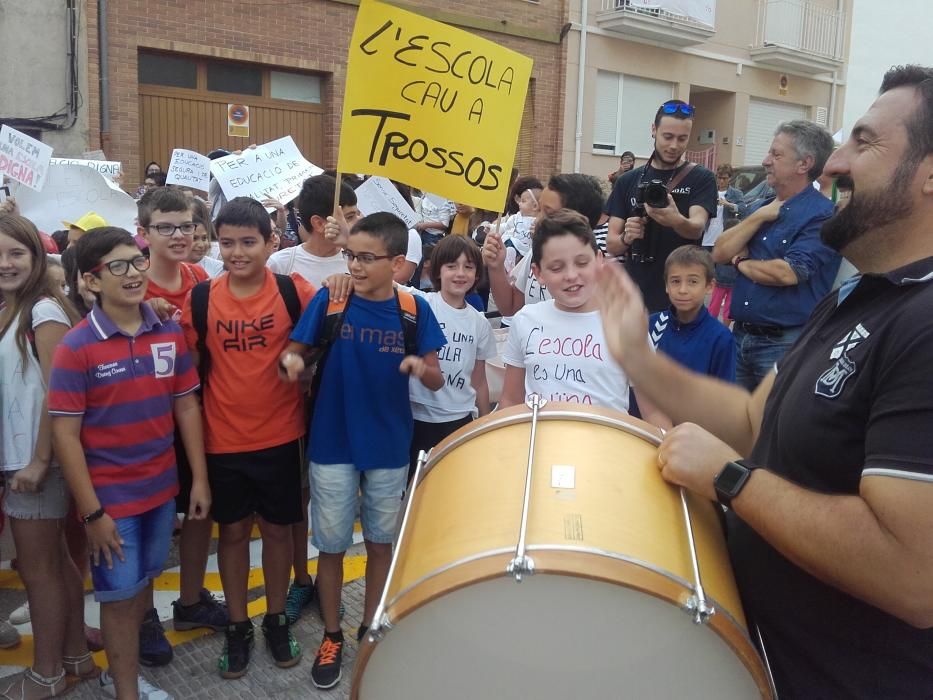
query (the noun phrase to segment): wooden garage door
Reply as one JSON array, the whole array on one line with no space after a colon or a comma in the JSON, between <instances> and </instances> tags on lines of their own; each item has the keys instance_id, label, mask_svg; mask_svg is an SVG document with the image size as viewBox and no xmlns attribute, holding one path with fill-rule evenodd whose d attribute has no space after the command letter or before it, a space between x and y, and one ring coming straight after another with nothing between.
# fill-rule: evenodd
<instances>
[{"instance_id":1,"label":"wooden garage door","mask_svg":"<svg viewBox=\"0 0 933 700\"><path fill-rule=\"evenodd\" d=\"M323 164L323 110L317 105L302 106L294 103L278 106L270 99L242 97L235 99L190 91L174 91L169 88L140 85L140 131L141 163L156 161L167 167L173 148L185 148L205 154L217 148L230 150L241 149L252 143L264 143L290 134L304 156L312 162L326 168L331 164ZM227 135L227 102L242 102L250 107L250 138L231 137Z\"/></svg>"}]
</instances>

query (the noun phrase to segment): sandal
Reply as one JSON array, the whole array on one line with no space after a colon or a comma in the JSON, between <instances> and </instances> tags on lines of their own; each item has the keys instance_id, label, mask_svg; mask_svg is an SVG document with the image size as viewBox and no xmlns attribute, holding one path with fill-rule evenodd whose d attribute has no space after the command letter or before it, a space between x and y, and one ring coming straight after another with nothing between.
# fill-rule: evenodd
<instances>
[{"instance_id":1,"label":"sandal","mask_svg":"<svg viewBox=\"0 0 933 700\"><path fill-rule=\"evenodd\" d=\"M96 678L100 675L101 669L95 664L90 652L77 656L62 656L62 663L64 672L81 680L87 680Z\"/></svg>"},{"instance_id":2,"label":"sandal","mask_svg":"<svg viewBox=\"0 0 933 700\"><path fill-rule=\"evenodd\" d=\"M0 697L6 700L43 700L65 694L70 688L65 678L66 674L64 670L57 677L45 678L35 673L31 667L26 669L20 677L4 690Z\"/></svg>"}]
</instances>

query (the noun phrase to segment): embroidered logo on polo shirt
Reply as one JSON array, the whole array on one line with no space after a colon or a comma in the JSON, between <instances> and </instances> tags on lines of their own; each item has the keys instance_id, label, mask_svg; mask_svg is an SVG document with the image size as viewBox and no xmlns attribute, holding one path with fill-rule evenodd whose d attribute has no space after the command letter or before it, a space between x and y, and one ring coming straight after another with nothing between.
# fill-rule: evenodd
<instances>
[{"instance_id":1,"label":"embroidered logo on polo shirt","mask_svg":"<svg viewBox=\"0 0 933 700\"><path fill-rule=\"evenodd\" d=\"M847 354L871 334L860 322L856 327L847 333L834 347L830 354L830 359L836 362L820 376L816 383L815 394L832 399L837 398L842 392L846 381L857 372L857 365Z\"/></svg>"},{"instance_id":2,"label":"embroidered logo on polo shirt","mask_svg":"<svg viewBox=\"0 0 933 700\"><path fill-rule=\"evenodd\" d=\"M829 358L834 360L839 358L856 347L861 341L869 337L870 333L860 322L856 327L844 336L834 347Z\"/></svg>"}]
</instances>

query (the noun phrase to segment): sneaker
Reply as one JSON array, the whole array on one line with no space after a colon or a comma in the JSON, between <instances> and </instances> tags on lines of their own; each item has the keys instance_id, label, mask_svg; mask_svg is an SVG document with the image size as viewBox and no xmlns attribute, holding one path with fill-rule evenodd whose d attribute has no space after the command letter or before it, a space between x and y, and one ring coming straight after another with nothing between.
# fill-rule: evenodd
<instances>
[{"instance_id":1,"label":"sneaker","mask_svg":"<svg viewBox=\"0 0 933 700\"><path fill-rule=\"evenodd\" d=\"M262 627L267 647L272 655L277 666L281 668L289 668L300 662L302 650L300 645L292 634L285 614L266 614L263 620Z\"/></svg>"},{"instance_id":2,"label":"sneaker","mask_svg":"<svg viewBox=\"0 0 933 700\"><path fill-rule=\"evenodd\" d=\"M199 601L191 606L185 606L181 605L180 599L173 602L173 620L175 630L184 631L199 628L209 628L217 631L226 629L229 624L229 617L226 604L214 598L212 594L206 589L202 589L199 594Z\"/></svg>"},{"instance_id":3,"label":"sneaker","mask_svg":"<svg viewBox=\"0 0 933 700\"><path fill-rule=\"evenodd\" d=\"M9 615L9 622L14 625L21 625L29 623L31 618L28 600Z\"/></svg>"},{"instance_id":4,"label":"sneaker","mask_svg":"<svg viewBox=\"0 0 933 700\"><path fill-rule=\"evenodd\" d=\"M174 700L172 695L148 682L144 677L138 676L138 694L139 700ZM116 688L113 680L108 671L103 671L99 678L99 688L105 697L117 698Z\"/></svg>"},{"instance_id":5,"label":"sneaker","mask_svg":"<svg viewBox=\"0 0 933 700\"><path fill-rule=\"evenodd\" d=\"M139 642L139 662L147 667L164 666L170 663L173 657L173 650L165 635L164 629L154 608L146 612L140 629Z\"/></svg>"},{"instance_id":6,"label":"sneaker","mask_svg":"<svg viewBox=\"0 0 933 700\"><path fill-rule=\"evenodd\" d=\"M21 642L20 634L14 626L8 622L4 621L0 621L0 649L5 649L17 646Z\"/></svg>"},{"instance_id":7,"label":"sneaker","mask_svg":"<svg viewBox=\"0 0 933 700\"><path fill-rule=\"evenodd\" d=\"M248 621L228 625L225 631L225 643L218 665L221 678L236 679L245 675L248 668L250 653L254 643L254 631L252 621Z\"/></svg>"},{"instance_id":8,"label":"sneaker","mask_svg":"<svg viewBox=\"0 0 933 700\"><path fill-rule=\"evenodd\" d=\"M300 616L302 609L309 605L314 600L315 594L315 590L313 582L307 585L301 585L294 581L288 590L285 608L285 614L289 624L293 624L297 622Z\"/></svg>"},{"instance_id":9,"label":"sneaker","mask_svg":"<svg viewBox=\"0 0 933 700\"><path fill-rule=\"evenodd\" d=\"M311 676L313 684L319 689L328 689L334 687L340 682L342 675L341 663L342 659L343 637L342 632L335 638L325 633L322 643L318 650L312 667Z\"/></svg>"}]
</instances>

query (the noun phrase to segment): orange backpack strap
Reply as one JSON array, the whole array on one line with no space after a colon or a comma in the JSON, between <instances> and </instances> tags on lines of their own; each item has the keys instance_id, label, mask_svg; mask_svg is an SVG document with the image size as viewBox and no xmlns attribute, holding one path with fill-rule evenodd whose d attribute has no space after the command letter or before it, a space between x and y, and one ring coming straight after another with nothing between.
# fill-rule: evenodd
<instances>
[{"instance_id":1,"label":"orange backpack strap","mask_svg":"<svg viewBox=\"0 0 933 700\"><path fill-rule=\"evenodd\" d=\"M405 355L417 355L417 303L413 294L395 288L395 294L398 305L400 318L403 334L405 349Z\"/></svg>"}]
</instances>

